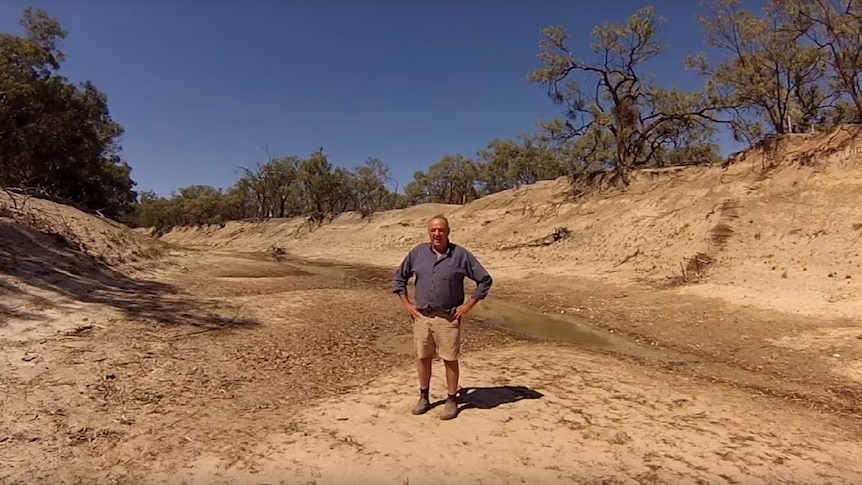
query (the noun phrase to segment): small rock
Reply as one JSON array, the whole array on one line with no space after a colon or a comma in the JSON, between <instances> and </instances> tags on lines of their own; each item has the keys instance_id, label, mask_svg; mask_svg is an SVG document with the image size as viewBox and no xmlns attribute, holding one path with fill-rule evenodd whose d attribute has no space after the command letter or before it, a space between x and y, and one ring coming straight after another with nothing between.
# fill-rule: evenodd
<instances>
[{"instance_id":1,"label":"small rock","mask_svg":"<svg viewBox=\"0 0 862 485\"><path fill-rule=\"evenodd\" d=\"M836 354L838 353L832 355L834 356L832 357L836 358L840 358L840 354Z\"/></svg>"}]
</instances>

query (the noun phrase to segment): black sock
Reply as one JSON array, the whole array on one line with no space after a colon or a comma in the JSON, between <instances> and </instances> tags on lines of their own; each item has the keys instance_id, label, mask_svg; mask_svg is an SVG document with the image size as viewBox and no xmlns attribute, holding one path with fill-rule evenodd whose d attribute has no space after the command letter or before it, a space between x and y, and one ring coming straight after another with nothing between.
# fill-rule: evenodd
<instances>
[{"instance_id":1,"label":"black sock","mask_svg":"<svg viewBox=\"0 0 862 485\"><path fill-rule=\"evenodd\" d=\"M453 401L457 401L457 393L455 394L450 394L449 393L448 398Z\"/></svg>"},{"instance_id":2,"label":"black sock","mask_svg":"<svg viewBox=\"0 0 862 485\"><path fill-rule=\"evenodd\" d=\"M423 389L420 388L420 393L421 397L427 400L429 399L429 388Z\"/></svg>"}]
</instances>

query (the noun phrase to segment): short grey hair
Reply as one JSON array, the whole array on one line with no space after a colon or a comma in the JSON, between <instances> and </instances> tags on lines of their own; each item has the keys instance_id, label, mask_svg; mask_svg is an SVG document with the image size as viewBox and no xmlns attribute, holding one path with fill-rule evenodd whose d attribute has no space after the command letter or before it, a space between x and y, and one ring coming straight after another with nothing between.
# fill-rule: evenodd
<instances>
[{"instance_id":1,"label":"short grey hair","mask_svg":"<svg viewBox=\"0 0 862 485\"><path fill-rule=\"evenodd\" d=\"M433 215L428 221L429 226L433 220L441 220L445 222L447 228L450 227L449 221L448 220L444 215L440 214Z\"/></svg>"}]
</instances>

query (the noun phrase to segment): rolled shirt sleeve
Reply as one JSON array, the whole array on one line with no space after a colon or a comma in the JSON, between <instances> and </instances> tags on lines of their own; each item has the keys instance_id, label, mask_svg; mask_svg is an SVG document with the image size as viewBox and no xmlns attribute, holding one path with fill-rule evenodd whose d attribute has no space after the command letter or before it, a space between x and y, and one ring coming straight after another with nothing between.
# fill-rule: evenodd
<instances>
[{"instance_id":1,"label":"rolled shirt sleeve","mask_svg":"<svg viewBox=\"0 0 862 485\"><path fill-rule=\"evenodd\" d=\"M407 283L413 274L412 265L412 259L413 251L410 251L396 270L393 277L393 293L400 295L407 295Z\"/></svg>"},{"instance_id":2,"label":"rolled shirt sleeve","mask_svg":"<svg viewBox=\"0 0 862 485\"><path fill-rule=\"evenodd\" d=\"M465 273L467 277L474 281L477 285L472 297L477 300L482 300L486 298L493 283L492 277L475 256L470 252L465 250L466 254L466 258Z\"/></svg>"}]
</instances>

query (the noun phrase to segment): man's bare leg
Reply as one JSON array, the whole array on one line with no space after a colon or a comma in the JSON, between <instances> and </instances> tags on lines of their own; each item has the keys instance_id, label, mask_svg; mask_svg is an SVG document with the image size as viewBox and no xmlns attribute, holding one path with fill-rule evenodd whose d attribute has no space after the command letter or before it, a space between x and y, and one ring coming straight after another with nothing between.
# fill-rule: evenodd
<instances>
[{"instance_id":1,"label":"man's bare leg","mask_svg":"<svg viewBox=\"0 0 862 485\"><path fill-rule=\"evenodd\" d=\"M432 358L422 358L417 360L417 371L420 389L420 396L419 400L414 407L411 412L415 415L423 414L430 409L429 389L432 372Z\"/></svg>"},{"instance_id":2,"label":"man's bare leg","mask_svg":"<svg viewBox=\"0 0 862 485\"><path fill-rule=\"evenodd\" d=\"M458 391L459 371L459 363L457 360L449 361L444 359L444 363L446 371L446 376L448 395L444 408L440 415L440 419L446 420L455 418L458 412L456 399L455 397Z\"/></svg>"},{"instance_id":3,"label":"man's bare leg","mask_svg":"<svg viewBox=\"0 0 862 485\"><path fill-rule=\"evenodd\" d=\"M421 390L425 390L429 389L430 385L430 381L432 376L432 358L424 358L422 359L417 359L417 369L420 388Z\"/></svg>"},{"instance_id":4,"label":"man's bare leg","mask_svg":"<svg viewBox=\"0 0 862 485\"><path fill-rule=\"evenodd\" d=\"M444 361L445 368L446 372L446 379L448 391L449 396L453 396L457 393L458 389L459 373L459 361L455 360L456 361Z\"/></svg>"}]
</instances>

